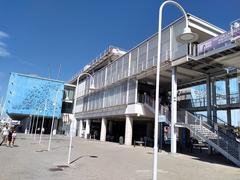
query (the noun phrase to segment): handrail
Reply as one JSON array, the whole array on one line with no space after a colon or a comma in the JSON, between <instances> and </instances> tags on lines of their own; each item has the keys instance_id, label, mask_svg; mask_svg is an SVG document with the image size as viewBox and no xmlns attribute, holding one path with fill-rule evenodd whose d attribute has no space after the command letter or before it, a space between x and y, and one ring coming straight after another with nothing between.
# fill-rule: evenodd
<instances>
[{"instance_id":1,"label":"handrail","mask_svg":"<svg viewBox=\"0 0 240 180\"><path fill-rule=\"evenodd\" d=\"M231 136L225 132L222 128L215 128L215 129L207 123L209 121L203 121L205 120L201 119L198 117L187 111L182 111L180 114L179 112L178 121L182 114L183 113L185 114L183 119L180 119L180 121L183 122L188 125L191 130L196 135L201 135L205 140L210 142L214 144L221 149L222 153L223 151L227 153L229 154L227 156L225 153L223 153L226 157L230 157L229 156L233 157L239 161L240 161L240 143L234 138L236 137ZM204 135L204 131L202 128L204 127L208 129L209 133L213 133L212 135L210 134L208 135ZM211 138L212 136L216 138ZM240 162L236 163L239 164ZM193 125L192 127L190 126ZM200 127L200 131L199 129Z\"/></svg>"},{"instance_id":2,"label":"handrail","mask_svg":"<svg viewBox=\"0 0 240 180\"><path fill-rule=\"evenodd\" d=\"M209 126L210 127L209 130L213 131L211 132L219 133L219 132L223 134L224 136L228 138L228 140L230 140L234 142L237 142L235 138L234 137L229 135L230 134L225 133L222 127L217 124L219 123L214 123L215 126L216 124L218 128L217 129L211 126L207 123L205 123L209 121L204 121L198 118L199 121L203 121L200 123L202 123ZM208 120L208 118L204 115L201 116L204 117ZM197 118L196 115L195 117Z\"/></svg>"},{"instance_id":3,"label":"handrail","mask_svg":"<svg viewBox=\"0 0 240 180\"><path fill-rule=\"evenodd\" d=\"M145 103L151 107L151 108L155 109L155 99L150 96L146 94L138 94L138 101L141 103ZM168 107L161 104L159 104L159 110L160 114L165 115L169 122L171 120Z\"/></svg>"},{"instance_id":4,"label":"handrail","mask_svg":"<svg viewBox=\"0 0 240 180\"><path fill-rule=\"evenodd\" d=\"M217 119L217 123L219 121L223 123L225 126L229 126L230 128L235 129L235 127L229 124L223 120L216 116L212 116L212 117ZM205 115L201 114L197 114L197 116L201 116L206 118L207 119L209 118Z\"/></svg>"},{"instance_id":5,"label":"handrail","mask_svg":"<svg viewBox=\"0 0 240 180\"><path fill-rule=\"evenodd\" d=\"M223 105L227 104L228 100L230 104L232 104L239 103L240 101L239 93L232 93L230 94L225 95L219 94L217 94L216 97L216 105ZM206 96L202 96L204 97L197 98L183 99L178 102L185 101L191 101L191 102L192 107L203 107L207 106L207 101L208 101ZM225 102L222 102L223 101Z\"/></svg>"}]
</instances>

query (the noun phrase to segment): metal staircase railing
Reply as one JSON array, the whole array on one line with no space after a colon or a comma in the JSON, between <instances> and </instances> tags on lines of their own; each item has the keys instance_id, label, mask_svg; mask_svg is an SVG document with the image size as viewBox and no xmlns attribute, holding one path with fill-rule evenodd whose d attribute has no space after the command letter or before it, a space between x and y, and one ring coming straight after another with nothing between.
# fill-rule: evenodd
<instances>
[{"instance_id":1,"label":"metal staircase railing","mask_svg":"<svg viewBox=\"0 0 240 180\"><path fill-rule=\"evenodd\" d=\"M216 130L217 127L219 131L223 131L224 132L229 136L233 138L237 137L236 136L234 132L237 129L234 126L230 125L226 122L218 117L213 116L213 119L216 119L216 122L212 124L214 124L213 128L214 126ZM208 121L208 117L202 114L197 114L196 116L204 121L208 122L206 121Z\"/></svg>"},{"instance_id":2,"label":"metal staircase railing","mask_svg":"<svg viewBox=\"0 0 240 180\"><path fill-rule=\"evenodd\" d=\"M185 111L182 111L178 112L178 118L177 123L182 125L188 128L194 135L199 137L200 138L205 141L216 150L226 157L226 158L230 160L237 165L240 166L240 143L234 138L226 133L220 128L216 125L215 124L214 128L207 123L209 121L206 121L201 118L199 118L189 112Z\"/></svg>"},{"instance_id":3,"label":"metal staircase railing","mask_svg":"<svg viewBox=\"0 0 240 180\"><path fill-rule=\"evenodd\" d=\"M142 94L139 94L139 98L138 98L140 103L143 103L151 112L155 113L155 99L145 94L141 95ZM171 120L171 114L169 110L168 106L165 106L161 104L159 104L159 113L160 115L164 115L166 118L166 123L169 124L170 124Z\"/></svg>"},{"instance_id":4,"label":"metal staircase railing","mask_svg":"<svg viewBox=\"0 0 240 180\"><path fill-rule=\"evenodd\" d=\"M231 136L227 133L226 133L224 129L216 123L215 122L214 127L208 124L209 120L205 117L205 118L198 117L194 115L187 111L183 110L184 111L178 111L177 118L177 124L187 128L193 133L195 137L197 137L201 139L207 143L217 151L230 160L238 166L240 167L240 142L239 142L234 138L236 137ZM155 111L155 103L154 99L145 95L145 97L140 102L145 104L154 114ZM169 125L171 122L171 114L168 107L167 106L159 105L159 113L166 116L167 122Z\"/></svg>"}]
</instances>

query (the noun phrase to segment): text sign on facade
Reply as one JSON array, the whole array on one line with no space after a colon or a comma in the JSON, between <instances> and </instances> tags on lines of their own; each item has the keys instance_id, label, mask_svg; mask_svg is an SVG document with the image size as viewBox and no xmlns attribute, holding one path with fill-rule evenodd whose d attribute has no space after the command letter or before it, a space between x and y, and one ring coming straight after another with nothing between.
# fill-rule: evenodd
<instances>
[{"instance_id":1,"label":"text sign on facade","mask_svg":"<svg viewBox=\"0 0 240 180\"><path fill-rule=\"evenodd\" d=\"M215 49L216 49L227 46L227 45L231 44L233 40L239 37L240 37L240 20L235 20L231 25L231 31L223 33L224 34L219 35L208 40L199 44L198 45L198 55L202 55L206 53Z\"/></svg>"}]
</instances>

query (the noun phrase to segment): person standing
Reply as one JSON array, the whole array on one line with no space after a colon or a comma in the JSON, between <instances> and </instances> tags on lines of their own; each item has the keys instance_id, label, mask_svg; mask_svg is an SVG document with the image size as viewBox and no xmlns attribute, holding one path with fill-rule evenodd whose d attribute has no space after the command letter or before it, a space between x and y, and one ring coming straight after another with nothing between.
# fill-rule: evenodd
<instances>
[{"instance_id":1,"label":"person standing","mask_svg":"<svg viewBox=\"0 0 240 180\"><path fill-rule=\"evenodd\" d=\"M12 146L16 145L15 144L16 137L17 135L16 134L16 130L14 130L12 134Z\"/></svg>"},{"instance_id":2,"label":"person standing","mask_svg":"<svg viewBox=\"0 0 240 180\"><path fill-rule=\"evenodd\" d=\"M4 143L7 143L9 132L8 126L6 125L5 125L1 133L2 135L2 143L1 141L0 146Z\"/></svg>"}]
</instances>

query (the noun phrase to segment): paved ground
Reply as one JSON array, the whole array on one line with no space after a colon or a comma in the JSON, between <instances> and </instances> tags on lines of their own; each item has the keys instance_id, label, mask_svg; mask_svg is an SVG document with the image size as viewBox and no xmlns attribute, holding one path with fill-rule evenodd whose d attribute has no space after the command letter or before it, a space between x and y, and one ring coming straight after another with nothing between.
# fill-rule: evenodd
<instances>
[{"instance_id":1,"label":"paved ground","mask_svg":"<svg viewBox=\"0 0 240 180\"><path fill-rule=\"evenodd\" d=\"M61 136L55 136L52 145L53 149L49 152L45 151L48 145L47 136L44 137L41 145L40 145L32 139L30 135L19 135L16 142L17 146L12 148L4 146L0 146L0 172L0 180L73 180L147 180L151 180L152 156L152 149L150 148L136 147L136 148L119 145L114 143L94 141L88 141L83 139L75 138L73 142L72 155L72 162L70 168L62 168L61 171L50 171L51 167L56 169L57 165L65 165L67 160L68 141L67 137ZM231 165L217 156L209 156L203 154L199 157L180 154L174 156L164 152L159 153L159 160L158 179L171 180L199 179L216 180L240 180L240 169Z\"/></svg>"}]
</instances>

